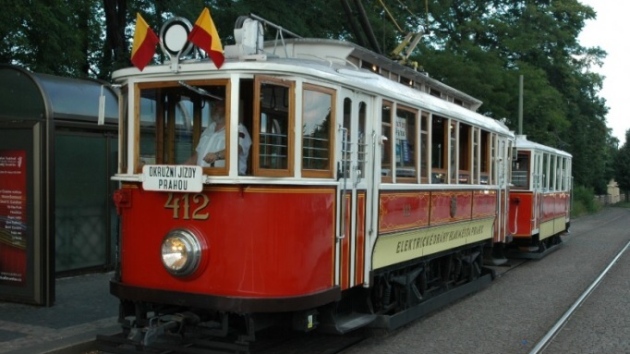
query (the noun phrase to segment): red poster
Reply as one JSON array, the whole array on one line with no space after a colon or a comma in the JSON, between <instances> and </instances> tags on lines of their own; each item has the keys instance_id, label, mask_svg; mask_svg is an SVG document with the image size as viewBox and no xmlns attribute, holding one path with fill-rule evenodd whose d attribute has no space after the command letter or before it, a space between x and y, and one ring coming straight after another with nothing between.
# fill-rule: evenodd
<instances>
[{"instance_id":1,"label":"red poster","mask_svg":"<svg viewBox=\"0 0 630 354\"><path fill-rule=\"evenodd\" d=\"M0 150L0 285L26 286L27 256L26 250L27 240L26 218L27 214L26 195L27 178L26 163L26 150Z\"/></svg>"}]
</instances>

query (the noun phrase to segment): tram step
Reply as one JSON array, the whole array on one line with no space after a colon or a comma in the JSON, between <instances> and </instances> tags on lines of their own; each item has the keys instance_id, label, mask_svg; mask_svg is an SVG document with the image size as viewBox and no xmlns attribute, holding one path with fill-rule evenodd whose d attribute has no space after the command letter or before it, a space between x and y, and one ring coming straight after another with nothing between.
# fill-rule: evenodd
<instances>
[{"instance_id":1,"label":"tram step","mask_svg":"<svg viewBox=\"0 0 630 354\"><path fill-rule=\"evenodd\" d=\"M378 315L353 312L346 314L339 314L335 316L332 323L328 323L320 326L319 329L325 332L332 333L344 334L367 325L374 321Z\"/></svg>"}]
</instances>

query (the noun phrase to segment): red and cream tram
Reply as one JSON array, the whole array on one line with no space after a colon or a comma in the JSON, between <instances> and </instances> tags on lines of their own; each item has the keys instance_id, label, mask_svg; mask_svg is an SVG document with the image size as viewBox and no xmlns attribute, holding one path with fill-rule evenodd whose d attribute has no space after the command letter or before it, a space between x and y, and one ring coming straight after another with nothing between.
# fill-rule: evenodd
<instances>
[{"instance_id":1,"label":"red and cream tram","mask_svg":"<svg viewBox=\"0 0 630 354\"><path fill-rule=\"evenodd\" d=\"M572 186L571 169L571 155L566 152L530 141L524 135L518 135L516 141L517 154L514 158L512 172L512 186L510 191L509 224L509 230L513 237L512 245L517 247L509 254L526 258L539 258L553 249L562 242L560 235L568 231L570 222L571 190Z\"/></svg>"},{"instance_id":2,"label":"red and cream tram","mask_svg":"<svg viewBox=\"0 0 630 354\"><path fill-rule=\"evenodd\" d=\"M121 217L120 266L111 284L110 292L121 300L120 322L134 340L146 343L157 334L197 326L225 334L232 328L241 328L246 340L270 321L292 323L295 329L310 330L318 327L342 333L364 325L396 327L414 318L428 299L451 299L475 291L489 282L492 274L483 266L483 255L496 243L506 243L509 183L514 135L502 123L475 113L481 102L414 70L348 42L300 38L262 43L262 26L258 20L240 18L235 32L236 44L225 48L225 61L219 69L209 60L186 57L188 43L173 51L163 44L169 63L117 70L112 77L121 88L120 152L119 170L113 179L121 184L114 197ZM208 127L218 131L213 107L225 104L223 148L208 155L213 163L206 167L187 164ZM248 134L252 146L242 143Z\"/></svg>"}]
</instances>

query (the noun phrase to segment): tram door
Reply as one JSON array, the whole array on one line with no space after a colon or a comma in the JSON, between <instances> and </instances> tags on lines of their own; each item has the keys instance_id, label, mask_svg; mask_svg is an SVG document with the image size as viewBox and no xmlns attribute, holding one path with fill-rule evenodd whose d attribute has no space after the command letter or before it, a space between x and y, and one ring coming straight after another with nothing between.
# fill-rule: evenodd
<instances>
[{"instance_id":1,"label":"tram door","mask_svg":"<svg viewBox=\"0 0 630 354\"><path fill-rule=\"evenodd\" d=\"M343 119L339 123L338 127L337 152L340 157L337 168L338 193L336 253L335 262L335 281L343 290L364 283L365 261L366 228L368 215L367 209L369 204L368 199L372 198L367 183L368 175L374 169L369 167L374 162L367 145L372 141L371 132L372 97L349 90L343 90L342 95Z\"/></svg>"}]
</instances>

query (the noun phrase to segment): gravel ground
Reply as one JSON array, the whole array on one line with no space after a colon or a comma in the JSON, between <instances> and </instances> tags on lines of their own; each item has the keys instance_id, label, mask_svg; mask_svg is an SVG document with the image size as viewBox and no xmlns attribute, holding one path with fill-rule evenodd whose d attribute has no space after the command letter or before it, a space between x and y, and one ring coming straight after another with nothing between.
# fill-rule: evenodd
<instances>
[{"instance_id":1,"label":"gravel ground","mask_svg":"<svg viewBox=\"0 0 630 354\"><path fill-rule=\"evenodd\" d=\"M508 268L489 287L423 319L418 320L392 333L371 338L345 351L344 354L396 353L402 354L435 353L528 353L589 286L630 239L630 209L606 208L602 212L572 221L571 233L563 237L564 244L556 251L537 261L528 261L516 267ZM574 338L564 338L565 332L559 337L558 347L550 347L548 353L564 352L569 353L591 353L630 352L627 346L628 330L628 320L612 325L606 322L606 314L595 307L591 311L600 317L598 327L591 331L610 334L609 344L584 346L585 339L578 341ZM630 313L627 282L610 280L599 288L607 291L610 310ZM571 326L589 327L588 321L571 323ZM626 348L621 351L604 351L609 347ZM583 316L594 316L587 311Z\"/></svg>"}]
</instances>

